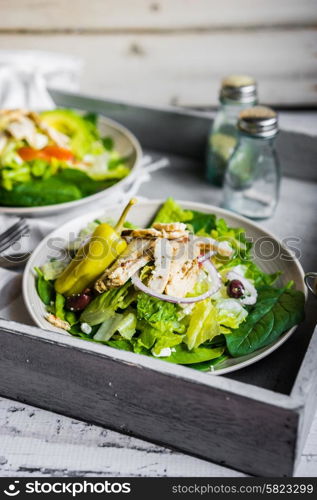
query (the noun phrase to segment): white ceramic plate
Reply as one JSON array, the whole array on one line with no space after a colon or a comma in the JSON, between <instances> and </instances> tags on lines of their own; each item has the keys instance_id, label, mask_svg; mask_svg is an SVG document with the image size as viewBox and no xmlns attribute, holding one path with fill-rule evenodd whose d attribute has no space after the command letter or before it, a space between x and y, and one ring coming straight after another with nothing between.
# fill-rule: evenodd
<instances>
[{"instance_id":1,"label":"white ceramic plate","mask_svg":"<svg viewBox=\"0 0 317 500\"><path fill-rule=\"evenodd\" d=\"M280 283L286 283L292 280L295 284L296 289L301 290L306 296L307 292L304 282L304 274L300 264L278 241L274 236L249 220L222 209L204 204L180 201L181 207L191 210L197 210L207 213L213 213L224 218L230 226L244 228L248 237L258 242L256 246L260 248L261 256L255 257L255 260L264 271L270 273L280 270L283 274ZM61 255L61 251L70 239L74 239L81 228L85 227L88 222L105 215L99 211L85 214L65 224L46 237L32 254L25 269L23 280L23 295L28 310L35 323L43 329L56 331L68 335L65 331L54 327L45 320L46 310L36 291L34 267L42 265L50 259ZM240 369L262 359L283 344L297 328L293 327L282 335L276 342L247 356L229 359L216 366L213 374L223 374ZM157 200L155 201L141 202L132 209L129 216L129 221L141 227L146 227L152 219L163 201ZM122 209L122 206L117 205L107 209L106 216L116 221ZM272 253L273 246L275 250L273 258L268 258ZM109 348L104 345L105 350Z\"/></svg>"},{"instance_id":2,"label":"white ceramic plate","mask_svg":"<svg viewBox=\"0 0 317 500\"><path fill-rule=\"evenodd\" d=\"M126 164L130 170L129 175L112 186L87 197L74 201L45 206L25 207L12 207L0 206L0 214L3 213L22 216L42 216L73 209L84 205L91 204L101 199L106 199L107 197L115 202L119 200L115 196L120 194L135 178L139 169L140 163L142 156L142 150L139 142L133 134L127 129L118 123L103 116L98 115L98 128L102 137L110 136L114 141L114 147L122 157L128 158Z\"/></svg>"}]
</instances>

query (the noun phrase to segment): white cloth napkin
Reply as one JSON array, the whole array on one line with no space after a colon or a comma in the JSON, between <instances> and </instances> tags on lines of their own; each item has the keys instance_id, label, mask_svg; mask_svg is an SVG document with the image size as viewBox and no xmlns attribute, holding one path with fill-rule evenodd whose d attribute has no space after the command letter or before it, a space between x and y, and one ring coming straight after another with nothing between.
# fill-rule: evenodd
<instances>
[{"instance_id":1,"label":"white cloth napkin","mask_svg":"<svg viewBox=\"0 0 317 500\"><path fill-rule=\"evenodd\" d=\"M55 106L46 88L56 88L71 91L76 91L79 87L79 79L82 67L82 60L76 57L49 52L39 51L9 50L2 50L0 53L0 108L6 109L17 108L28 108L34 110L53 109Z\"/></svg>"},{"instance_id":2,"label":"white cloth napkin","mask_svg":"<svg viewBox=\"0 0 317 500\"><path fill-rule=\"evenodd\" d=\"M11 320L31 325L34 324L27 311L23 301L21 288L22 278L22 274L4 269L0 268L0 284L1 288L0 299L0 317L4 319Z\"/></svg>"}]
</instances>

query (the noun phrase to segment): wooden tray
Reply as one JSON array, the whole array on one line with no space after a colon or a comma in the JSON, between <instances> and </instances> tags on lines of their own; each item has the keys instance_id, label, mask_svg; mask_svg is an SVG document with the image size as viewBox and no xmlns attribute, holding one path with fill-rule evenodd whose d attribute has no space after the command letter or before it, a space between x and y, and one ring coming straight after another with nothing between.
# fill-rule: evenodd
<instances>
[{"instance_id":1,"label":"wooden tray","mask_svg":"<svg viewBox=\"0 0 317 500\"><path fill-rule=\"evenodd\" d=\"M292 475L297 459L300 455L315 411L317 395L317 332L312 336L317 315L316 303L312 297L307 304L307 318L287 343L269 357L254 365L223 377L197 372L188 368L113 349L104 350L103 346L21 324L0 319L1 344L0 357L0 395L123 432L252 474L263 476ZM124 104L53 92L54 97L58 105L101 112L129 127L139 138L143 147L155 154L164 154L171 159L171 169L155 173L155 182L144 187L141 194L157 198L157 186L160 185L160 196L172 195L180 199L191 199L216 203L220 200L220 191L207 185L199 174L203 168L203 156L210 120L203 114L133 107ZM280 134L278 147L281 161L285 168L284 190L276 217L265 224L280 238L294 236L300 239L301 261L306 271L314 267L314 244L312 236L317 200L309 194L315 192L316 172L314 164L317 153L317 145L312 137L284 132Z\"/></svg>"}]
</instances>

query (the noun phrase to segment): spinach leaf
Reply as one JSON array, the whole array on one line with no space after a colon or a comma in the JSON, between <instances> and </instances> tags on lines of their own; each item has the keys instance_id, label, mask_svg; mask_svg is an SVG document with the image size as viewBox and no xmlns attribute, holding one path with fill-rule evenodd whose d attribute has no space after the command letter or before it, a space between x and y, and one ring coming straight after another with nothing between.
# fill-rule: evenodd
<instances>
[{"instance_id":1,"label":"spinach leaf","mask_svg":"<svg viewBox=\"0 0 317 500\"><path fill-rule=\"evenodd\" d=\"M83 117L86 121L94 125L95 126L97 126L97 121L98 117L96 113L91 112L87 112Z\"/></svg>"},{"instance_id":2,"label":"spinach leaf","mask_svg":"<svg viewBox=\"0 0 317 500\"><path fill-rule=\"evenodd\" d=\"M208 361L191 365L191 368L195 369L199 371L203 371L205 372L212 371L212 368L226 360L229 359L229 355L224 354L219 357Z\"/></svg>"},{"instance_id":3,"label":"spinach leaf","mask_svg":"<svg viewBox=\"0 0 317 500\"><path fill-rule=\"evenodd\" d=\"M191 364L200 363L214 359L220 357L224 351L224 347L214 348L199 347L189 351L185 344L179 344L172 349L175 349L169 357L163 358L165 357L159 358L172 363L179 364Z\"/></svg>"},{"instance_id":4,"label":"spinach leaf","mask_svg":"<svg viewBox=\"0 0 317 500\"><path fill-rule=\"evenodd\" d=\"M264 287L259 290L257 303L252 307L246 320L240 327L232 331L232 333L225 335L228 350L233 357L247 355L272 343L284 332L300 322L304 319L304 304L305 300L302 292L286 288L278 289L270 287Z\"/></svg>"},{"instance_id":5,"label":"spinach leaf","mask_svg":"<svg viewBox=\"0 0 317 500\"><path fill-rule=\"evenodd\" d=\"M111 347L117 348L123 350L129 351L133 351L132 343L125 339L117 339L115 340L110 340L104 343L107 345Z\"/></svg>"},{"instance_id":6,"label":"spinach leaf","mask_svg":"<svg viewBox=\"0 0 317 500\"><path fill-rule=\"evenodd\" d=\"M15 184L10 191L0 187L0 204L6 206L39 206L55 204L77 200L90 195L107 188L116 183L117 179L114 178L102 181L95 181L83 172L75 169L65 169L50 178L34 179L29 182Z\"/></svg>"},{"instance_id":7,"label":"spinach leaf","mask_svg":"<svg viewBox=\"0 0 317 500\"><path fill-rule=\"evenodd\" d=\"M213 214L208 214L197 211L185 210L178 205L173 198L168 198L159 210L156 215L152 223L152 224L158 222L164 223L175 222L182 222L187 223L191 230L195 233L202 231L209 234L211 230L216 228L216 216Z\"/></svg>"},{"instance_id":8,"label":"spinach leaf","mask_svg":"<svg viewBox=\"0 0 317 500\"><path fill-rule=\"evenodd\" d=\"M65 320L65 312L64 308L66 300L64 296L62 294L58 293L56 293L55 304L55 316L63 320Z\"/></svg>"},{"instance_id":9,"label":"spinach leaf","mask_svg":"<svg viewBox=\"0 0 317 500\"><path fill-rule=\"evenodd\" d=\"M114 141L112 137L108 136L101 139L101 140L104 147L107 151L112 151L114 148Z\"/></svg>"},{"instance_id":10,"label":"spinach leaf","mask_svg":"<svg viewBox=\"0 0 317 500\"><path fill-rule=\"evenodd\" d=\"M188 220L188 225L190 225L194 233L202 232L203 231L205 233L210 234L211 230L216 228L216 216L213 214L208 214L196 211L192 211L192 217L189 222Z\"/></svg>"},{"instance_id":11,"label":"spinach leaf","mask_svg":"<svg viewBox=\"0 0 317 500\"><path fill-rule=\"evenodd\" d=\"M54 295L55 293L53 285L50 281L45 279L43 274L41 270L39 268L35 268L36 273L37 272L38 276L36 284L38 294L40 298L45 305L50 305L51 301L55 300L54 299Z\"/></svg>"}]
</instances>

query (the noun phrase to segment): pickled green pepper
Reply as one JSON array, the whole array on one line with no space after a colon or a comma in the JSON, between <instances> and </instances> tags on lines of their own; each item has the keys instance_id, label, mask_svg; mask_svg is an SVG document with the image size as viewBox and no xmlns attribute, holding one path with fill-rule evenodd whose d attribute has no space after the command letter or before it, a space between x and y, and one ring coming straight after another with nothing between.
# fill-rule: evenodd
<instances>
[{"instance_id":1,"label":"pickled green pepper","mask_svg":"<svg viewBox=\"0 0 317 500\"><path fill-rule=\"evenodd\" d=\"M97 279L114 261L125 249L127 245L126 241L121 237L121 231L128 212L132 206L136 203L136 199L131 199L123 211L116 226L113 227L106 223L98 225L88 242L80 248L73 259L55 282L55 290L59 293L67 296L80 293Z\"/></svg>"}]
</instances>

